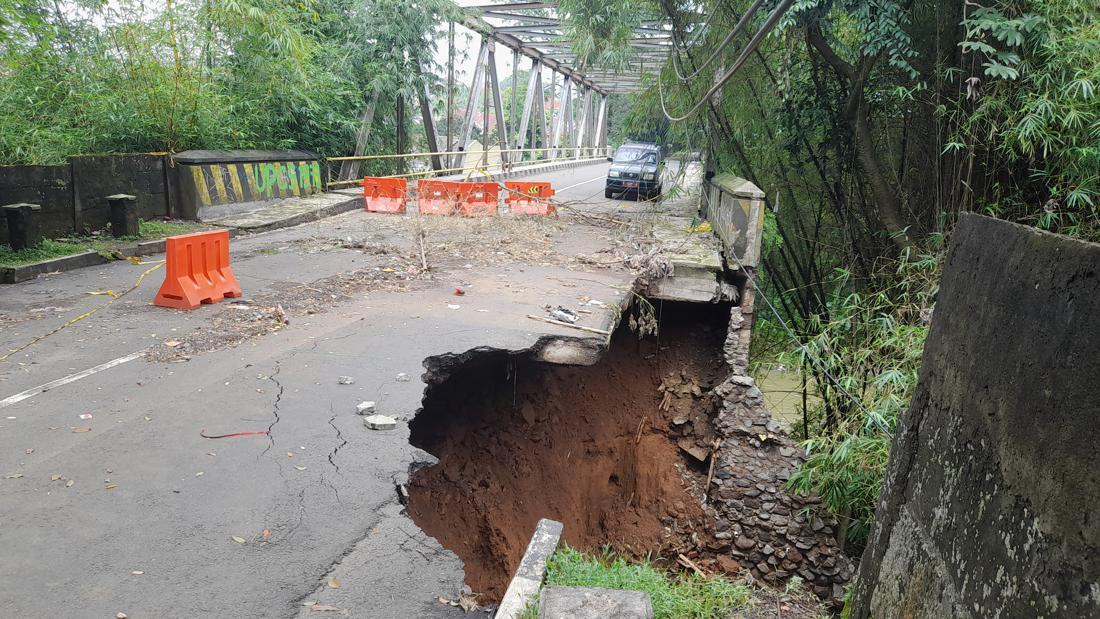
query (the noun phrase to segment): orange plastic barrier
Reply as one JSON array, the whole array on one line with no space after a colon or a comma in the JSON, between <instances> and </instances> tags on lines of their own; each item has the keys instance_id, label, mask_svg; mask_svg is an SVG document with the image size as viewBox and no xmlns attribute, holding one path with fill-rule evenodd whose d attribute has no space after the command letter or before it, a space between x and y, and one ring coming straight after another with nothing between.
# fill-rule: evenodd
<instances>
[{"instance_id":1,"label":"orange plastic barrier","mask_svg":"<svg viewBox=\"0 0 1100 619\"><path fill-rule=\"evenodd\" d=\"M550 199L555 193L549 182L539 182L505 181L505 200L511 213L548 216L555 213L556 209Z\"/></svg>"},{"instance_id":2,"label":"orange plastic barrier","mask_svg":"<svg viewBox=\"0 0 1100 619\"><path fill-rule=\"evenodd\" d=\"M200 305L219 302L227 297L231 298L240 297L242 293L229 264L229 234L226 230L173 236L166 239L166 277L154 300L154 305L182 309L194 309Z\"/></svg>"},{"instance_id":3,"label":"orange plastic barrier","mask_svg":"<svg viewBox=\"0 0 1100 619\"><path fill-rule=\"evenodd\" d=\"M406 213L406 201L407 183L406 179L398 178L365 177L362 182L365 205L366 210L370 212L401 213Z\"/></svg>"},{"instance_id":4,"label":"orange plastic barrier","mask_svg":"<svg viewBox=\"0 0 1100 619\"><path fill-rule=\"evenodd\" d=\"M461 214L469 216L491 216L497 214L499 206L499 185L494 182L453 182L456 200Z\"/></svg>"},{"instance_id":5,"label":"orange plastic barrier","mask_svg":"<svg viewBox=\"0 0 1100 619\"><path fill-rule=\"evenodd\" d=\"M456 211L455 196L455 190L453 186L460 183L445 181L420 180L417 184L417 204L420 214L437 215L451 215Z\"/></svg>"}]
</instances>

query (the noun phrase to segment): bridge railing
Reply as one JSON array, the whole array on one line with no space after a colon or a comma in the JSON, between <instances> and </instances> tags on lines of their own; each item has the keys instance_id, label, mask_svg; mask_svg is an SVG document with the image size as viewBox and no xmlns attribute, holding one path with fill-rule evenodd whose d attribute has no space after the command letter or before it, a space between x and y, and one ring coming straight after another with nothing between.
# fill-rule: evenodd
<instances>
[{"instance_id":1,"label":"bridge railing","mask_svg":"<svg viewBox=\"0 0 1100 619\"><path fill-rule=\"evenodd\" d=\"M342 169L346 175L346 162L364 163L381 161L400 162L399 168L419 167L413 171L384 175L385 178L428 178L436 176L465 174L477 175L508 171L524 166L562 162L604 159L612 154L612 149L605 147L547 147L549 148L469 150L445 151L380 155L333 157L326 159L327 187L336 188L359 185L362 175L357 169L353 178L339 178Z\"/></svg>"},{"instance_id":2,"label":"bridge railing","mask_svg":"<svg viewBox=\"0 0 1100 619\"><path fill-rule=\"evenodd\" d=\"M758 267L764 220L764 193L750 181L731 174L720 174L712 178L704 185L701 195L701 209L722 242L727 255L735 257L742 266L752 268Z\"/></svg>"}]
</instances>

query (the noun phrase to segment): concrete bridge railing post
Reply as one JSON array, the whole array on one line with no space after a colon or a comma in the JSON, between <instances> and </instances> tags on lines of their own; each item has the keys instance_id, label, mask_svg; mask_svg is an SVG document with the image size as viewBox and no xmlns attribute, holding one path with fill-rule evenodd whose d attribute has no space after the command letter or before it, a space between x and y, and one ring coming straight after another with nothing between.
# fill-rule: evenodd
<instances>
[{"instance_id":1,"label":"concrete bridge railing post","mask_svg":"<svg viewBox=\"0 0 1100 619\"><path fill-rule=\"evenodd\" d=\"M41 210L41 206L36 204L22 203L4 205L2 208L6 221L8 229L9 244L14 251L40 246L43 239L40 226L39 217Z\"/></svg>"}]
</instances>

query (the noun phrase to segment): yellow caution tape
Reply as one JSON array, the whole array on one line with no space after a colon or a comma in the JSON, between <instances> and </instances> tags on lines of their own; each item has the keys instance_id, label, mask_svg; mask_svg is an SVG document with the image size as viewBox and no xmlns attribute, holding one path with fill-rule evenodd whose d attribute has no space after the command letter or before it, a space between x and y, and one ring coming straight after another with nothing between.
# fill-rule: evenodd
<instances>
[{"instance_id":1,"label":"yellow caution tape","mask_svg":"<svg viewBox=\"0 0 1100 619\"><path fill-rule=\"evenodd\" d=\"M11 350L6 354L0 357L0 361L4 361L16 354L80 321L107 307L120 298L128 294L140 286L145 277L162 266L164 261L159 262L145 271L138 277L133 286L121 293L115 293L109 290L89 292L85 294L98 295L107 295L112 297L107 302L72 319L44 335L37 337L21 347Z\"/></svg>"}]
</instances>

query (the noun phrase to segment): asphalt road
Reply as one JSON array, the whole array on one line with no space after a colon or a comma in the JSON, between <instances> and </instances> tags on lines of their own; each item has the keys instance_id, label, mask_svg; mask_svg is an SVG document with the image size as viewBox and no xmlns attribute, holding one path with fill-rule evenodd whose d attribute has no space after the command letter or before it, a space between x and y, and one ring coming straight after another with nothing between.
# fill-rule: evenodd
<instances>
[{"instance_id":1,"label":"asphalt road","mask_svg":"<svg viewBox=\"0 0 1100 619\"><path fill-rule=\"evenodd\" d=\"M572 258L616 242L606 228L566 219L517 228L542 253L526 260L506 238L495 253L471 222L433 222L427 242L440 257L429 278L413 278L403 290L342 289L313 313L292 314L287 327L178 362L149 362L139 353L218 331L215 319L227 303L181 312L150 305L164 273L155 270L136 290L116 301L95 292L127 290L149 266L119 262L0 288L0 352L17 348L100 306L101 310L29 346L0 364L0 614L7 617L192 617L313 617L305 603L334 605L353 617L428 617L458 612L436 600L456 597L462 586L462 564L404 516L395 489L415 462L431 462L431 456L409 446L407 424L422 400L425 357L486 347L524 350L546 335L574 338L584 333L529 320L545 304L575 304L582 294L611 303L625 296L632 277L624 271L585 267ZM398 269L401 263L383 251L364 251L362 245L415 255L406 219L357 211L306 225L233 240L232 264L246 297L326 290L326 278L357 270ZM604 164L547 174L562 198L602 213L636 210L637 205L602 199ZM379 412L400 418L396 431L366 430L354 407L362 400L377 400ZM208 439L199 435L269 430L271 434ZM610 309L584 318L592 326L611 324ZM337 384L341 375L355 378L351 385Z\"/></svg>"}]
</instances>

